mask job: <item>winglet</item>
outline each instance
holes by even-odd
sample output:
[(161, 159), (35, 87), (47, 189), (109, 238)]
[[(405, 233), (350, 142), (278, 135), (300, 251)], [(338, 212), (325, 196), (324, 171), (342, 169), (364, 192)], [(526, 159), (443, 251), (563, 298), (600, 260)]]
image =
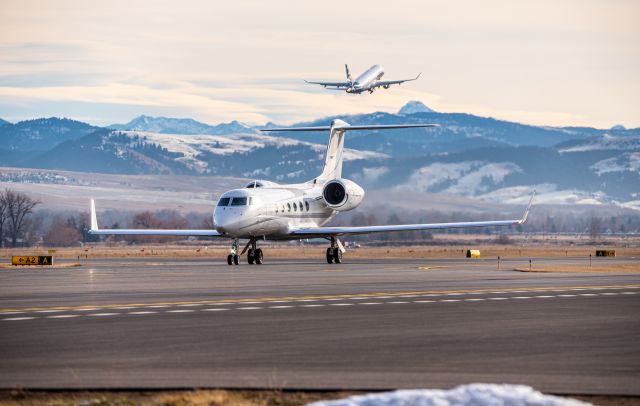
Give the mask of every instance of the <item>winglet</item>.
[(421, 71), (416, 77), (414, 80), (417, 80), (421, 75)]
[(97, 217), (96, 214), (94, 198), (90, 200), (91, 216), (91, 231), (98, 231)]
[(518, 224), (522, 224), (526, 222), (528, 217), (531, 206), (536, 193), (536, 191), (534, 190), (527, 206), (524, 213), (522, 218), (518, 221)]

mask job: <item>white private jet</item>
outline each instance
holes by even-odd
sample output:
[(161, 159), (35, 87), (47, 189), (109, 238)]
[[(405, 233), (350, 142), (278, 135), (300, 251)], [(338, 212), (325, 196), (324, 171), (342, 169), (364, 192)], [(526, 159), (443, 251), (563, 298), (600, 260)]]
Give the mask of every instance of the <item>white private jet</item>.
[(421, 74), (418, 74), (415, 78), (409, 79), (384, 81), (380, 80), (384, 74), (384, 69), (379, 65), (374, 65), (354, 80), (352, 79), (347, 63), (345, 66), (347, 81), (345, 82), (325, 82), (305, 81), (305, 83), (322, 85), (324, 87), (331, 90), (343, 90), (348, 93), (359, 94), (366, 91), (373, 93), (376, 88), (381, 87), (388, 89), (391, 85), (400, 84), (405, 82), (417, 80)]
[[(156, 229), (98, 229), (94, 199), (91, 200), (91, 235), (152, 235), (220, 237), (232, 239), (232, 249), (226, 260), (229, 265), (239, 265), (239, 256), (247, 252), (248, 264), (263, 264), (263, 251), (256, 246), (259, 240), (290, 240), (316, 238), (323, 238), (330, 241), (330, 247), (325, 250), (327, 263), (341, 263), (345, 249), (340, 240), (341, 236), (384, 232), (515, 225), (522, 224), (526, 221), (533, 199), (533, 195), (521, 219), (508, 220), (423, 224), (386, 225), (347, 227), (323, 227), (327, 222), (341, 212), (352, 210), (359, 206), (364, 197), (364, 190), (354, 182), (342, 177), (344, 136), (346, 132), (358, 130), (379, 130), (437, 126), (433, 124), (397, 125), (351, 125), (341, 120), (334, 120), (329, 127), (270, 128), (261, 131), (330, 131), (323, 171), (319, 176), (305, 183), (285, 185), (263, 180), (252, 181), (243, 188), (231, 190), (222, 194), (213, 212), (214, 230)], [(243, 250), (239, 252), (239, 238), (248, 240)]]

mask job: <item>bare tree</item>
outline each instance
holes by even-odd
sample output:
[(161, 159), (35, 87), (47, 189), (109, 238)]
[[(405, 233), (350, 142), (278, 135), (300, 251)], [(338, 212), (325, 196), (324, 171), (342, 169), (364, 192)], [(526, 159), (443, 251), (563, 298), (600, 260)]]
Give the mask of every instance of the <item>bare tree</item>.
[(6, 222), (7, 216), (7, 206), (5, 194), (7, 192), (0, 192), (0, 248), (2, 248), (4, 244), (4, 231), (5, 231), (4, 227)]
[(600, 217), (592, 216), (590, 220), (589, 227), (589, 234), (592, 240), (596, 241), (599, 236), (600, 236), (603, 223), (602, 219)]
[(11, 240), (12, 247), (15, 247), (19, 237), (23, 232), (26, 224), (25, 221), (26, 217), (33, 212), (33, 208), (41, 202), (33, 199), (25, 194), (7, 189), (3, 193), (6, 204), (7, 218), (6, 220), (9, 236)]

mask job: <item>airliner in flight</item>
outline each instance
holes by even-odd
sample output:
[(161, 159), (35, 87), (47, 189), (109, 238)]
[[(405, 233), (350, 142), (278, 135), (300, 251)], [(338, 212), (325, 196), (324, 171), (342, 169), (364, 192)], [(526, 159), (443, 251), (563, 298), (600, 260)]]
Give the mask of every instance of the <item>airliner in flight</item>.
[(400, 84), (405, 82), (417, 80), (420, 76), (420, 73), (414, 78), (410, 79), (396, 80), (391, 80), (385, 81), (381, 79), (384, 74), (384, 69), (379, 65), (374, 65), (354, 80), (352, 78), (347, 64), (345, 64), (345, 68), (347, 80), (346, 82), (325, 82), (305, 81), (305, 83), (322, 85), (324, 87), (331, 90), (343, 90), (349, 93), (359, 94), (366, 91), (373, 93), (376, 88), (381, 87), (388, 89), (391, 85)]
[[(327, 263), (341, 263), (345, 248), (339, 239), (345, 236), (374, 233), (457, 228), (519, 225), (526, 221), (533, 199), (533, 195), (521, 219), (507, 220), (422, 224), (382, 225), (372, 226), (323, 226), (340, 213), (355, 209), (363, 201), (365, 192), (357, 183), (342, 177), (344, 136), (348, 131), (369, 130), (383, 130), (437, 126), (433, 124), (379, 125), (351, 125), (337, 118), (327, 127), (270, 128), (260, 131), (330, 131), (324, 166), (321, 174), (308, 182), (286, 185), (264, 180), (251, 181), (245, 187), (228, 191), (221, 195), (213, 212), (214, 230), (160, 229), (99, 229), (94, 200), (91, 198), (91, 235), (149, 235), (218, 237), (232, 239), (231, 253), (227, 256), (227, 263), (238, 265), (240, 256), (246, 253), (248, 264), (262, 264), (264, 259), (263, 252), (258, 243), (264, 240), (291, 240), (315, 238), (325, 238), (330, 244), (326, 251)], [(238, 243), (242, 239), (248, 241), (241, 251)]]

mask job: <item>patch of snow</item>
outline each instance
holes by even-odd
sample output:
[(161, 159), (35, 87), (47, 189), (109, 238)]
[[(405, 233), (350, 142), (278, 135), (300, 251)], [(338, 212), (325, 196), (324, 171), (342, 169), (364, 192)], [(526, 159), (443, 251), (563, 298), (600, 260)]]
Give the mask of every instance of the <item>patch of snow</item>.
[(418, 113), (430, 113), (435, 111), (428, 107), (423, 103), (419, 101), (409, 101), (399, 110), (398, 114), (406, 115)]
[(604, 134), (604, 135), (595, 139), (567, 148), (558, 150), (560, 153), (581, 152), (604, 150), (614, 150), (631, 151), (640, 150), (640, 136), (631, 135), (619, 136), (615, 136), (608, 134)]
[(630, 153), (626, 152), (618, 156), (599, 161), (591, 166), (590, 169), (598, 175), (613, 172), (623, 172), (627, 171), (632, 172), (640, 172), (640, 152), (634, 152)]
[(448, 406), (459, 405), (492, 406), (500, 405), (509, 406), (531, 405), (542, 406), (586, 406), (590, 404), (575, 399), (546, 395), (528, 386), (523, 385), (493, 384), (484, 384), (477, 383), (473, 384), (462, 385), (450, 390), (425, 389), (409, 390), (400, 390), (389, 392), (353, 396), (344, 399), (329, 401), (322, 401), (309, 404), (308, 406)]
[(487, 190), (489, 186), (487, 183), (494, 185), (501, 183), (508, 174), (521, 172), (521, 167), (509, 162), (497, 163), (489, 163), (477, 161), (466, 161), (455, 163), (435, 163), (419, 169), (410, 176), (409, 180), (405, 185), (420, 191), (435, 191), (436, 188), (450, 184), (445, 191), (447, 193), (471, 196)]
[(578, 205), (600, 205), (606, 203), (608, 199), (605, 193), (601, 192), (589, 193), (584, 191), (572, 189), (568, 190), (557, 190), (557, 185), (546, 183), (543, 184), (502, 188), (477, 196), (481, 199), (498, 203), (523, 205), (527, 203), (533, 191), (536, 190), (536, 195), (534, 199), (534, 204), (554, 204), (563, 205), (567, 204)]

